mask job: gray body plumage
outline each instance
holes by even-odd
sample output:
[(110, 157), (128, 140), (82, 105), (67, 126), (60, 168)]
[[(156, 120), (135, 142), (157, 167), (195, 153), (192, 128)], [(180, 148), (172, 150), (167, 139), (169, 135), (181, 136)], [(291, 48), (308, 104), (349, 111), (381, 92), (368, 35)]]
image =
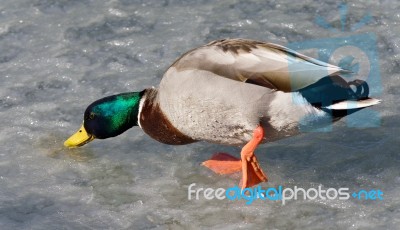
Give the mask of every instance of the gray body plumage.
[(221, 77), (208, 71), (192, 70), (186, 70), (178, 73), (174, 69), (170, 69), (170, 74), (166, 75), (162, 81), (159, 90), (160, 106), (162, 110), (178, 130), (194, 139), (229, 145), (241, 145), (247, 143), (251, 138), (254, 129), (260, 124), (265, 128), (267, 140), (274, 140), (297, 133), (299, 123), (302, 117), (311, 115), (318, 119), (323, 119), (325, 113), (319, 111), (308, 103), (302, 103), (296, 104), (292, 101), (295, 96), (291, 93), (287, 93), (255, 85), (240, 82)]

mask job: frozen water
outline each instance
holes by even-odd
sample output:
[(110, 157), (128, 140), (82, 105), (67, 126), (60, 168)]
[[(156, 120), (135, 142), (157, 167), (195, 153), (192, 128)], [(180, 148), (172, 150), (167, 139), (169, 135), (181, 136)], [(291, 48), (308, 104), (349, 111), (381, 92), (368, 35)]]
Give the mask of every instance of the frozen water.
[[(0, 229), (184, 229), (188, 228), (255, 229), (358, 229), (363, 228), (398, 229), (400, 225), (400, 168), (399, 138), (400, 70), (399, 54), (400, 48), (400, 1), (353, 1), (348, 4), (345, 31), (341, 31), (341, 20), (336, 1), (206, 1), (74, 0), (2, 0), (0, 7), (0, 117), (2, 122), (0, 133)], [(107, 95), (129, 91), (139, 91), (146, 87), (157, 86), (165, 69), (178, 57), (186, 51), (217, 38), (238, 37), (262, 40), (283, 44), (321, 38), (342, 37), (369, 32), (375, 34), (383, 89), (377, 96), (384, 101), (373, 109), (380, 113), (380, 127), (363, 129), (348, 127), (345, 120), (335, 125), (330, 133), (307, 133), (263, 146), (257, 152), (261, 165), (269, 174), (270, 182), (262, 187), (278, 186), (311, 188), (320, 185), (326, 188), (348, 187), (353, 191), (361, 189), (381, 189), (384, 193), (384, 201), (335, 200), (289, 201), (284, 207), (279, 202), (259, 201), (247, 206), (244, 201), (214, 200), (187, 200), (187, 187), (194, 182), (200, 187), (227, 188), (238, 183), (238, 176), (218, 176), (199, 165), (213, 153), (221, 150), (238, 154), (240, 149), (201, 143), (184, 146), (168, 146), (156, 142), (135, 128), (116, 138), (94, 142), (82, 148), (67, 150), (61, 144), (81, 123), (83, 111), (90, 102)], [(369, 12), (372, 20), (355, 31), (348, 31), (349, 25), (354, 25)], [(314, 20), (319, 15), (340, 31), (336, 32), (317, 25)]]

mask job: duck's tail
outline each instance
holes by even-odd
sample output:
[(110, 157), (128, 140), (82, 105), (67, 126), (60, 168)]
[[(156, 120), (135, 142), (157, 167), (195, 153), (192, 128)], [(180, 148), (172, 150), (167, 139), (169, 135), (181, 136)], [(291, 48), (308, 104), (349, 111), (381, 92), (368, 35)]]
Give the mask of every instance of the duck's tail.
[(299, 91), (307, 101), (317, 108), (329, 113), (334, 117), (339, 118), (351, 114), (360, 110), (361, 109), (381, 103), (381, 100), (369, 97), (369, 87), (366, 81), (358, 80), (348, 82), (338, 75), (324, 77), (317, 82), (304, 88)]
[(364, 98), (366, 99), (361, 99), (356, 101), (352, 100), (348, 100), (339, 102), (326, 107), (325, 106), (326, 109), (335, 110), (343, 110), (360, 109), (372, 106), (380, 103), (382, 101), (381, 100), (373, 98)]
[(351, 114), (367, 107), (368, 107), (379, 104), (381, 100), (373, 98), (366, 98), (364, 99), (360, 99), (356, 101), (352, 100), (348, 100), (339, 102), (331, 105), (321, 109), (331, 114), (335, 120)]

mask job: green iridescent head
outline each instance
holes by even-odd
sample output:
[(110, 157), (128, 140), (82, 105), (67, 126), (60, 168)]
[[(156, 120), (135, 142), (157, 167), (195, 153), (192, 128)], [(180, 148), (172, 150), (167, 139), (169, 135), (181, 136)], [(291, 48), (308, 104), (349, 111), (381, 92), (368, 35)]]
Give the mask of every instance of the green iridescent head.
[(124, 93), (103, 98), (94, 102), (88, 106), (84, 114), (84, 120), (81, 128), (64, 143), (65, 146), (70, 147), (74, 147), (81, 146), (96, 138), (99, 139), (103, 139), (113, 137), (121, 134), (132, 127), (138, 125), (138, 117), (140, 100), (144, 93), (144, 91), (140, 92)]

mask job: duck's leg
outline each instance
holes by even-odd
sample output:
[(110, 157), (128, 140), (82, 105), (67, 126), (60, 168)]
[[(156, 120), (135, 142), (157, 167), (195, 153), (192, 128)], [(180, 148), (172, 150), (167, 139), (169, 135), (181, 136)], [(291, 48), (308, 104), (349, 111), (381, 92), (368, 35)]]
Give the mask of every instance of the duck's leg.
[(258, 146), (262, 140), (264, 136), (264, 129), (260, 126), (253, 131), (253, 137), (242, 149), (241, 153), (242, 175), (241, 185), (242, 189), (247, 187), (251, 187), (260, 183), (268, 181), (268, 179), (260, 167), (257, 159), (254, 153), (255, 150)]
[(213, 171), (219, 174), (230, 174), (242, 170), (242, 177), (241, 184), (242, 188), (249, 187), (253, 186), (259, 183), (267, 181), (267, 177), (259, 166), (256, 156), (254, 155), (254, 151), (257, 147), (261, 141), (264, 136), (264, 129), (260, 126), (254, 130), (253, 134), (253, 138), (242, 148), (241, 155), (241, 159), (237, 158), (225, 153), (218, 153), (214, 155), (210, 160), (203, 162), (203, 165), (209, 168)]

